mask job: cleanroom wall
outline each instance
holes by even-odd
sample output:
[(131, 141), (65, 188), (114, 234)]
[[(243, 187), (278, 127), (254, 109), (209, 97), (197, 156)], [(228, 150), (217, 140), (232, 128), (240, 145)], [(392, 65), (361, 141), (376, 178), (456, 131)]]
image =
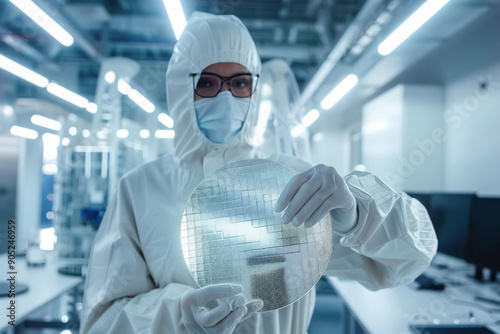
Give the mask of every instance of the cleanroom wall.
[(473, 71), (450, 83), (446, 88), (446, 104), (445, 119), (446, 131), (448, 138), (445, 149), (445, 190), (450, 191), (464, 192), (475, 191), (482, 195), (500, 196), (500, 177), (497, 173), (500, 169), (500, 61), (485, 65), (480, 69)]

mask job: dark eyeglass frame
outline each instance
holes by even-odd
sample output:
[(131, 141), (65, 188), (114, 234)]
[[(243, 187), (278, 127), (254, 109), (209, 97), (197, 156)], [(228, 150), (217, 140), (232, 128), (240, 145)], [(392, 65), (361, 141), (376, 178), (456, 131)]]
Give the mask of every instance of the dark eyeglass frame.
[[(206, 98), (215, 97), (219, 94), (224, 84), (228, 82), (228, 89), (234, 97), (243, 98), (252, 96), (256, 89), (259, 77), (259, 74), (245, 73), (238, 73), (229, 77), (222, 76), (215, 73), (207, 72), (201, 73), (192, 73), (188, 74), (193, 78), (193, 88), (196, 95)], [(213, 75), (217, 77), (221, 80), (219, 88), (216, 94), (212, 96), (205, 96), (201, 95), (197, 92), (196, 87), (195, 77), (198, 75), (204, 75), (204, 74)], [(248, 76), (248, 75), (252, 76), (252, 89), (250, 95), (246, 96), (235, 96), (231, 89), (230, 81), (234, 78), (240, 76)], [(254, 84), (253, 80), (254, 77), (256, 79)]]

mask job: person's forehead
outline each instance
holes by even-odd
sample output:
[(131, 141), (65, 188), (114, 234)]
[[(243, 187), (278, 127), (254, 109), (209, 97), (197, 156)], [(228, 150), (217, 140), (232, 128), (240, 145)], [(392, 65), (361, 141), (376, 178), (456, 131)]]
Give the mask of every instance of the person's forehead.
[(236, 63), (216, 63), (206, 67), (203, 71), (204, 72), (209, 72), (218, 74), (222, 76), (229, 76), (238, 73), (242, 73), (249, 72), (246, 67), (240, 64)]

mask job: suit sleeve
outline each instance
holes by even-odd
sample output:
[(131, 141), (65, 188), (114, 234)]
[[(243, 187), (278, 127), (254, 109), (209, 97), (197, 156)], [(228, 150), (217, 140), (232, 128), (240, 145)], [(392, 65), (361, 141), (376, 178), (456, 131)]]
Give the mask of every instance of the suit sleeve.
[(355, 227), (343, 234), (335, 233), (333, 250), (331, 259), (325, 274), (358, 281), (371, 291), (410, 283), (428, 267), (437, 250), (437, 239), (429, 216), (422, 204), (404, 193), (398, 193), (373, 174), (362, 172), (353, 172), (344, 178), (356, 199), (358, 211), (358, 220)]
[(85, 334), (118, 333), (122, 334), (153, 333), (187, 333), (181, 321), (180, 299), (191, 287), (183, 284), (171, 283), (162, 288), (155, 286), (141, 250), (130, 194), (132, 190), (125, 177), (120, 182), (117, 192), (108, 207), (95, 239), (93, 248), (90, 258), (84, 293), (84, 306), (81, 322), (81, 332)]

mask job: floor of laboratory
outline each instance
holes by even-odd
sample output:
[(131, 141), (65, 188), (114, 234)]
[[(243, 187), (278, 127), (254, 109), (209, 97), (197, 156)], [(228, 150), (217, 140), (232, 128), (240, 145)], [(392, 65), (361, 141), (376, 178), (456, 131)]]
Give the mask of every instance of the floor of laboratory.
[(341, 299), (332, 289), (328, 282), (322, 278), (316, 286), (316, 290), (317, 294), (315, 307), (310, 326), (309, 325), (308, 334), (341, 333), (341, 317), (342, 303)]

